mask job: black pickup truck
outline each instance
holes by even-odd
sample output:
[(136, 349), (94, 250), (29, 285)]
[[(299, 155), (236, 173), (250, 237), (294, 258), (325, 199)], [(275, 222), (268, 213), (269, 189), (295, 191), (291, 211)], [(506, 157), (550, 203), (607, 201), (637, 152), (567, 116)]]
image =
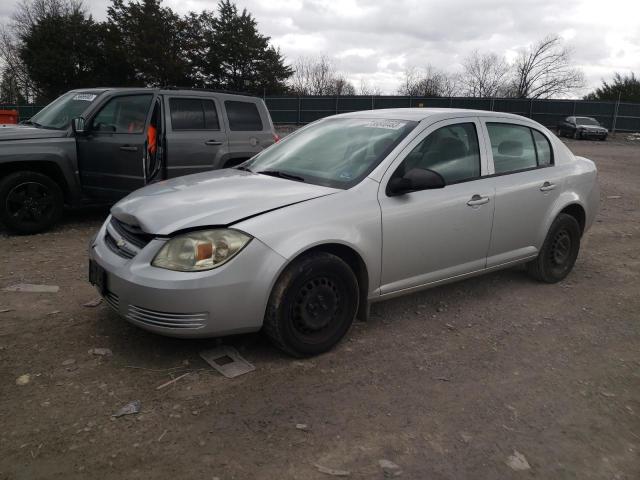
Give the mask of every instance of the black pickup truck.
[(22, 234), (30, 234), (46, 230), (58, 221), (65, 206), (76, 207), (93, 204), (110, 204), (150, 182), (197, 172), (237, 165), (278, 140), (270, 116), (261, 98), (201, 90), (130, 88), (102, 88), (70, 91), (52, 102), (30, 119), (20, 125), (0, 125), (0, 222), (11, 231)]

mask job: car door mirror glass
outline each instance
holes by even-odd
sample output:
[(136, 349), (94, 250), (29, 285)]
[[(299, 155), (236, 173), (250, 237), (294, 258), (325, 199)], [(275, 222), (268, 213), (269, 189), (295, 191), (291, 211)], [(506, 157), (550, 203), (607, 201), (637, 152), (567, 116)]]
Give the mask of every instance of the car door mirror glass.
[(416, 191), (431, 189), (436, 189), (445, 187), (446, 183), (443, 177), (438, 173), (432, 170), (419, 168), (413, 168), (400, 177), (395, 177), (390, 180), (387, 187), (387, 194), (390, 196), (396, 196)]

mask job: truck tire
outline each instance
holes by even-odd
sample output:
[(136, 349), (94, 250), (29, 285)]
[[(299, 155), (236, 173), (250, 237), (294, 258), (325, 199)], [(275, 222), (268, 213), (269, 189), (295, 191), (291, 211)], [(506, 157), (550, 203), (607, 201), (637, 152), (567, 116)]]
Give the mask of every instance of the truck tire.
[(49, 177), (38, 172), (30, 171), (19, 171), (8, 175), (0, 180), (0, 221), (9, 230), (18, 234), (33, 234), (47, 230), (59, 220), (63, 211), (64, 199), (62, 191), (59, 185)]

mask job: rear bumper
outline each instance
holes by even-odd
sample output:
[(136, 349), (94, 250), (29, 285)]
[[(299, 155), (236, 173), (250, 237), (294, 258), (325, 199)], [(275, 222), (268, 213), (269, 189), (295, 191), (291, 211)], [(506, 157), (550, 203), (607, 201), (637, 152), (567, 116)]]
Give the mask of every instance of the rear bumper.
[(234, 258), (220, 267), (209, 271), (192, 273), (171, 271), (151, 266), (151, 261), (164, 243), (165, 239), (154, 239), (132, 259), (122, 258), (105, 244), (104, 225), (91, 244), (89, 256), (106, 271), (106, 285), (103, 294), (105, 302), (128, 321), (142, 328), (160, 334), (177, 337), (211, 337), (260, 330), (270, 290), (275, 278), (286, 260), (255, 238)]

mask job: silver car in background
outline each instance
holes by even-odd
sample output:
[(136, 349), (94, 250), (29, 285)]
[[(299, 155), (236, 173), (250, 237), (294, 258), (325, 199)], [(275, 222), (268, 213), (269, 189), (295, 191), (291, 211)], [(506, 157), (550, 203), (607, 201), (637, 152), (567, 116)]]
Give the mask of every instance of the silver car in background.
[(350, 113), (326, 118), (304, 127), (236, 168), (185, 176), (155, 184), (136, 191), (115, 205), (90, 246), (90, 278), (110, 305), (129, 321), (152, 332), (181, 337), (205, 337), (263, 330), (279, 348), (295, 356), (315, 355), (331, 348), (347, 333), (355, 317), (367, 318), (370, 303), (520, 263), (537, 279), (551, 284), (565, 278), (575, 263), (582, 235), (591, 226), (598, 209), (599, 193), (595, 163), (572, 154), (550, 131), (532, 120), (504, 113), (448, 109), (394, 109)]

